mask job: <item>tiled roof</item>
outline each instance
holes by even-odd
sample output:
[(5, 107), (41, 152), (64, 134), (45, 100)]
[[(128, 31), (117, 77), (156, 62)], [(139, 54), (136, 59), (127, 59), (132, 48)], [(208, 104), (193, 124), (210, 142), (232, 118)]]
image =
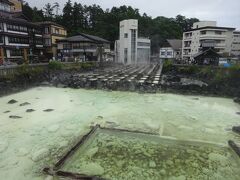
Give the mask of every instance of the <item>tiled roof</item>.
[(60, 40), (58, 41), (61, 42), (88, 42), (103, 43), (108, 43), (110, 42), (106, 40), (97, 36), (95, 36), (83, 33), (79, 33), (81, 34), (74, 36)]

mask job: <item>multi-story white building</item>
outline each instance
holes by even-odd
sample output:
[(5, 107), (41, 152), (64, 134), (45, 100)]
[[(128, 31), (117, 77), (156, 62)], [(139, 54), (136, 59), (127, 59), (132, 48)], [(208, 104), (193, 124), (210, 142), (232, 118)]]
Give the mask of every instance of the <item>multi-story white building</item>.
[(213, 41), (214, 41), (214, 47), (215, 51), (219, 53), (221, 55), (225, 55), (230, 56), (232, 51), (233, 35), (235, 28), (223, 27), (218, 27), (216, 21), (202, 21), (200, 22), (194, 23), (192, 29), (183, 33), (182, 50), (182, 58), (184, 59), (193, 60), (194, 56), (195, 55), (201, 51), (202, 44), (206, 42)]
[(127, 64), (147, 63), (150, 62), (150, 51), (151, 43), (150, 39), (146, 38), (138, 38), (138, 20), (134, 19), (130, 19), (128, 20), (124, 20), (120, 22), (120, 31), (119, 38), (120, 39), (115, 42), (115, 60), (120, 63)]
[(233, 39), (232, 46), (231, 55), (236, 56), (240, 56), (240, 31), (234, 31), (233, 34)]

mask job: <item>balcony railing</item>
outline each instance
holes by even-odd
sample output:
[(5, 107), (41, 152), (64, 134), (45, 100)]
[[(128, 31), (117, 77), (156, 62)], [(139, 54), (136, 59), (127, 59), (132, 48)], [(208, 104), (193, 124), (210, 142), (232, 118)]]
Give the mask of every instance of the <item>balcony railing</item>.
[(204, 35), (200, 35), (200, 39), (225, 39), (226, 37), (226, 35), (220, 35), (210, 34), (206, 34)]

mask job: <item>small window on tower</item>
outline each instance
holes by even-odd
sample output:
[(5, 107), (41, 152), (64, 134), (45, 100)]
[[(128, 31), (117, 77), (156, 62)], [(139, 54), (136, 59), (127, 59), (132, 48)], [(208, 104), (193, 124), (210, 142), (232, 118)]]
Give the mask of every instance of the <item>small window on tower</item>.
[(128, 33), (125, 33), (124, 36), (124, 38), (128, 38)]

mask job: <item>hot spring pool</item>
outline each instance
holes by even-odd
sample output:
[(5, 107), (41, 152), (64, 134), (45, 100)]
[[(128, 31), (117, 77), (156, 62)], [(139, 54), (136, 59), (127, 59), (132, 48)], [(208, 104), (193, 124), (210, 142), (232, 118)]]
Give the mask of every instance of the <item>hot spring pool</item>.
[[(230, 131), (233, 125), (240, 125), (240, 116), (236, 113), (240, 111), (240, 106), (234, 103), (231, 99), (196, 96), (188, 96), (168, 94), (142, 94), (123, 92), (110, 92), (90, 90), (80, 90), (42, 87), (31, 89), (27, 91), (0, 98), (0, 176), (6, 179), (44, 179), (46, 176), (42, 174), (42, 169), (47, 165), (52, 165), (89, 130), (89, 126), (97, 123), (105, 126), (156, 133), (161, 137), (186, 141), (208, 142), (215, 147), (226, 147), (229, 139), (240, 142), (240, 137)], [(219, 179), (226, 179), (225, 174), (229, 179), (234, 179), (236, 165), (229, 163), (230, 155), (221, 148), (210, 148), (205, 154), (208, 158), (212, 151), (212, 157), (224, 164), (228, 164), (227, 168), (222, 168), (219, 164), (219, 171), (216, 164), (212, 164), (205, 160), (206, 165), (205, 172), (211, 174)], [(166, 164), (166, 179), (177, 178), (184, 178), (181, 173), (185, 168), (179, 168), (179, 172), (175, 174), (169, 171)], [(164, 162), (160, 163), (158, 159), (153, 159), (149, 158), (144, 164), (163, 168)], [(189, 158), (189, 162), (194, 159), (198, 159), (197, 155), (189, 152)], [(154, 173), (158, 173), (153, 168), (151, 176), (145, 173), (144, 180), (147, 176), (151, 179), (154, 179)], [(159, 153), (153, 142), (152, 148), (153, 154), (151, 157)], [(171, 160), (173, 164), (177, 160), (181, 153), (176, 154), (170, 151), (176, 158)], [(115, 167), (120, 166), (124, 166), (124, 163), (117, 163), (112, 162)], [(140, 146), (145, 147), (144, 144), (148, 142), (138, 140)], [(12, 99), (19, 101), (14, 104), (7, 104)], [(98, 158), (101, 160), (104, 151), (100, 151)], [(201, 165), (199, 160), (196, 160), (196, 168)], [(21, 118), (15, 119), (9, 118), (9, 116), (17, 116)], [(31, 103), (24, 106), (19, 105), (25, 102)], [(130, 157), (130, 162), (134, 162), (135, 154), (134, 157)], [(130, 167), (135, 167), (136, 172), (141, 171), (134, 165)], [(104, 171), (108, 171), (107, 166), (103, 165)], [(178, 167), (184, 167), (181, 160)], [(34, 112), (26, 112), (27, 109), (32, 109)], [(133, 151), (135, 147), (131, 147), (128, 151)], [(54, 111), (44, 112), (48, 109), (52, 109)], [(185, 167), (191, 169), (186, 163)], [(233, 176), (228, 175), (231, 171)], [(163, 143), (162, 148), (166, 148)], [(110, 177), (117, 177), (113, 175)]]

